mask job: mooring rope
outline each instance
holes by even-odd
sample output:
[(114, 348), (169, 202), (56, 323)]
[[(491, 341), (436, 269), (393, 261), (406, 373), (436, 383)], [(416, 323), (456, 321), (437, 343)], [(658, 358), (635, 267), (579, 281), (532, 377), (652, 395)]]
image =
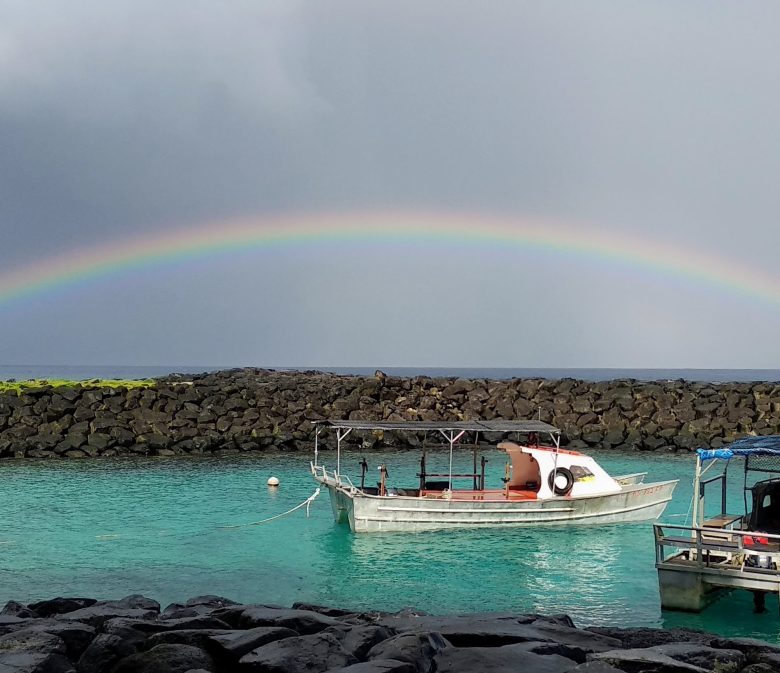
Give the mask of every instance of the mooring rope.
[[(307, 518), (310, 514), (310, 504), (320, 495), (320, 488), (316, 488), (312, 495), (294, 507), (287, 511), (262, 520), (243, 524), (217, 526), (216, 530), (235, 529), (251, 526), (261, 525), (289, 515), (305, 506)], [(180, 533), (168, 533), (168, 531), (158, 531), (158, 535), (170, 535), (171, 537), (188, 538), (208, 534), (208, 530), (198, 532)], [(111, 541), (125, 539), (124, 534), (103, 534), (101, 535), (95, 535), (95, 539), (103, 541)], [(0, 541), (0, 544), (12, 544), (12, 541)]]
[(307, 517), (309, 516), (310, 504), (320, 495), (320, 488), (317, 488), (312, 495), (302, 502), (289, 510), (280, 514), (258, 521), (242, 524), (219, 526), (220, 529), (233, 529), (264, 524), (288, 515), (305, 506)]

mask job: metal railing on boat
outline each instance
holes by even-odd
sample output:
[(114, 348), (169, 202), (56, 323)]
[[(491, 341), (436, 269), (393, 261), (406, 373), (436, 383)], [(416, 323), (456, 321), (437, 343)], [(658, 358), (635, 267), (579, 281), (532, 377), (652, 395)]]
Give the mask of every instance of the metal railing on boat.
[(354, 484), (348, 475), (340, 474), (334, 469), (330, 475), (324, 465), (316, 465), (310, 462), (311, 471), (314, 477), (325, 484), (347, 489), (352, 493), (356, 493), (359, 489)]
[[(779, 592), (780, 588), (780, 535), (729, 528), (742, 517), (727, 517), (722, 520), (726, 525), (722, 527), (699, 527), (654, 523), (656, 566), (659, 570), (701, 573), (707, 584), (715, 586)], [(668, 548), (673, 549), (672, 553), (665, 553)]]

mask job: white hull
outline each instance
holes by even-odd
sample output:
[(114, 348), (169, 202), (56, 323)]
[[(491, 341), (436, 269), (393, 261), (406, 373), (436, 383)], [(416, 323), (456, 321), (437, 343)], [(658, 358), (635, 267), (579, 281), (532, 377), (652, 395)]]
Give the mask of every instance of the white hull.
[(543, 526), (597, 524), (644, 521), (658, 518), (670, 500), (677, 480), (645, 484), (624, 484), (619, 492), (609, 494), (517, 501), (495, 500), (463, 500), (439, 498), (367, 495), (338, 483), (331, 477), (316, 476), (317, 481), (328, 489), (335, 520), (340, 523), (348, 523), (353, 532), (412, 532), (454, 528)]

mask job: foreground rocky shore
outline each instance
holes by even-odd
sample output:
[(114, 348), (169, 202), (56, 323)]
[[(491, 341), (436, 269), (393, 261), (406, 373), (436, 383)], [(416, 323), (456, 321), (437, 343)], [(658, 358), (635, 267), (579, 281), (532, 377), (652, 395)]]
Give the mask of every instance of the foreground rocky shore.
[(468, 673), (562, 673), (566, 672), (609, 673), (768, 673), (780, 670), (780, 646), (750, 639), (729, 639), (696, 631), (617, 628), (577, 629), (567, 616), (484, 614), (432, 617), (418, 611), (360, 613), (298, 603), (290, 609), (264, 605), (242, 605), (217, 596), (202, 596), (162, 609), (156, 601), (135, 594), (114, 602), (82, 598), (57, 598), (24, 605), (11, 601), (0, 613), (0, 672), (5, 673), (250, 673)]
[[(342, 376), (313, 372), (281, 372), (252, 369), (240, 369), (189, 377), (168, 377), (143, 388), (43, 385), (0, 393), (0, 457), (31, 457), (36, 458), (132, 455), (167, 455), (266, 450), (310, 450), (314, 438), (311, 421), (326, 418), (376, 420), (449, 420), (541, 418), (561, 428), (569, 447), (629, 450), (688, 450), (698, 447), (717, 447), (746, 434), (774, 434), (780, 432), (780, 383), (698, 383), (682, 381), (640, 382), (626, 379), (597, 383), (571, 379), (557, 380), (531, 379), (496, 380), (417, 377), (413, 378)], [(397, 437), (361, 437), (365, 449), (377, 444), (393, 445)]]

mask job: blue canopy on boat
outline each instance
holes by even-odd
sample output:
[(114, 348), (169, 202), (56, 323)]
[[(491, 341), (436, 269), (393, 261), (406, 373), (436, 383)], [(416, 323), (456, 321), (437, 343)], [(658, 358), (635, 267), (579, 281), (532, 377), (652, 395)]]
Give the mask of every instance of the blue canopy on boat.
[(780, 435), (771, 435), (769, 436), (751, 436), (740, 439), (725, 447), (718, 449), (698, 449), (697, 452), (702, 461), (714, 459), (729, 459), (733, 457), (764, 456), (776, 456), (780, 457)]

